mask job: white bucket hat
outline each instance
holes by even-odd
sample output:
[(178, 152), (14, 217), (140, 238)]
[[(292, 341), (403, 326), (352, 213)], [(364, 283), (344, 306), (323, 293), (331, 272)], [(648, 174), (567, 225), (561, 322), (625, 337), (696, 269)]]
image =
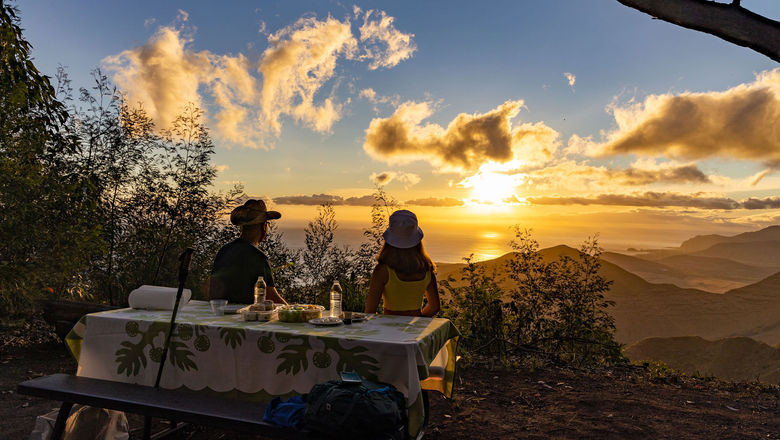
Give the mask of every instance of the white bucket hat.
[(383, 237), (388, 244), (397, 248), (411, 248), (420, 243), (423, 237), (423, 232), (419, 227), (416, 215), (410, 211), (406, 210), (399, 210), (392, 213), (389, 219), (389, 226), (383, 234)]

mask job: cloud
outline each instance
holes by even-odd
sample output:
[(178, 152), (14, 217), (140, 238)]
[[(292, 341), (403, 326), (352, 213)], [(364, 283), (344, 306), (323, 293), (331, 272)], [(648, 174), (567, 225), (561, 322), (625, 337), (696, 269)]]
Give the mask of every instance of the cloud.
[(230, 168), (229, 167), (228, 165), (216, 165), (215, 168), (217, 172), (221, 173), (226, 171)]
[(573, 74), (569, 72), (566, 72), (563, 74), (565, 78), (566, 78), (569, 85), (573, 90), (576, 80), (576, 76)]
[[(363, 22), (360, 28), (360, 41), (355, 37), (350, 19), (304, 17), (276, 32), (267, 34), (268, 45), (259, 60), (251, 61), (242, 54), (217, 54), (206, 50), (196, 51), (192, 49), (194, 28), (188, 24), (189, 17), (186, 11), (180, 10), (173, 24), (159, 27), (145, 44), (105, 58), (102, 63), (132, 104), (141, 103), (159, 128), (168, 128), (186, 104), (191, 103), (205, 109), (216, 137), (241, 145), (256, 148), (269, 148), (266, 138), (281, 135), (284, 118), (289, 118), (317, 132), (328, 133), (343, 114), (345, 102), (335, 98), (340, 79), (337, 69), (338, 62), (345, 59), (368, 62), (370, 69), (393, 67), (411, 56), (415, 48), (412, 35), (399, 32), (393, 25), (393, 19), (383, 11), (356, 12)], [(263, 24), (259, 32), (266, 32)], [(146, 20), (145, 26), (154, 22)]]
[(445, 198), (427, 197), (429, 198), (423, 198), (405, 201), (407, 205), (427, 206), (438, 207), (445, 207), (460, 206), (465, 205), (463, 201), (459, 199), (447, 197)]
[(350, 197), (346, 198), (337, 195), (319, 194), (313, 194), (309, 196), (305, 195), (289, 196), (277, 197), (273, 199), (274, 203), (281, 205), (301, 205), (318, 206), (324, 204), (355, 206), (372, 206), (375, 202), (373, 195), (368, 195), (357, 197)]
[(391, 105), (394, 107), (400, 106), (401, 99), (399, 95), (387, 96), (382, 96), (377, 94), (373, 88), (367, 88), (365, 89), (361, 89), (359, 93), (359, 97), (365, 99), (374, 104), (374, 111), (378, 113), (379, 111), (378, 105), (382, 104)]
[(331, 17), (321, 21), (313, 17), (303, 17), (295, 23), (268, 36), (269, 47), (265, 50), (259, 69), (263, 76), (263, 86), (261, 99), (263, 122), (269, 125), (273, 132), (277, 135), (281, 132), (282, 125), (280, 119), (282, 115), (287, 115), (319, 132), (327, 132), (340, 117), (341, 107), (332, 95), (315, 104), (315, 95), (327, 81), (334, 77), (337, 59), (342, 56), (352, 60), (357, 54), (357, 42), (352, 33), (349, 21), (342, 22)]
[(378, 185), (383, 186), (389, 184), (392, 180), (397, 180), (403, 183), (405, 188), (413, 186), (420, 182), (420, 178), (418, 175), (411, 173), (402, 173), (391, 171), (385, 171), (380, 173), (372, 173), (370, 177), (369, 177), (372, 182)]
[(739, 85), (725, 91), (717, 92), (650, 95), (641, 102), (630, 102), (626, 105), (611, 104), (608, 109), (613, 115), (618, 126), (617, 130), (606, 134), (604, 143), (585, 142), (589, 154), (599, 156), (623, 154), (631, 154), (690, 159), (700, 159), (714, 157), (760, 161), (773, 168), (780, 164), (780, 102), (780, 69), (759, 73), (753, 82)]
[(141, 102), (149, 115), (162, 127), (168, 127), (186, 104), (191, 102), (202, 107), (202, 102), (198, 89), (199, 85), (207, 80), (211, 67), (209, 59), (211, 55), (208, 51), (196, 53), (186, 48), (193, 38), (172, 27), (161, 27), (146, 44), (105, 58), (102, 63), (110, 70), (114, 72), (114, 80), (127, 95), (131, 103)]
[(776, 209), (780, 208), (780, 197), (768, 197), (761, 199), (753, 198), (749, 198), (741, 202), (742, 207), (746, 209)]
[(595, 166), (571, 160), (563, 160), (556, 163), (539, 167), (528, 167), (508, 171), (522, 177), (517, 182), (517, 187), (521, 184), (536, 190), (569, 189), (573, 188), (600, 189), (614, 189), (626, 186), (643, 186), (655, 184), (691, 184), (695, 185), (714, 184), (713, 178), (719, 176), (709, 176), (699, 169), (696, 164), (682, 164), (675, 162), (657, 163), (646, 160), (637, 160), (626, 168), (612, 168), (604, 166)]
[(433, 114), (432, 104), (427, 102), (406, 102), (400, 105), (389, 118), (374, 118), (368, 127), (363, 148), (371, 157), (391, 163), (404, 163), (416, 160), (425, 160), (444, 172), (472, 172), (489, 163), (508, 163), (513, 160), (522, 162), (550, 160), (559, 146), (558, 133), (541, 122), (534, 124), (526, 123), (514, 128), (511, 121), (524, 105), (522, 100), (507, 102), (484, 114), (459, 114), (445, 128), (435, 124), (422, 122)]
[[(367, 10), (363, 16), (363, 24), (359, 27), (360, 40), (363, 44), (364, 53), (360, 58), (370, 60), (369, 69), (373, 70), (393, 67), (402, 61), (411, 57), (416, 50), (416, 46), (413, 40), (414, 34), (406, 34), (397, 30), (394, 25), (394, 18), (379, 10)], [(358, 7), (355, 11), (356, 18), (363, 14)]]
[(305, 195), (291, 196), (287, 196), (277, 197), (273, 199), (274, 203), (281, 205), (321, 205), (327, 203), (338, 205), (343, 204), (343, 197), (334, 195), (322, 194), (313, 194), (310, 196)]
[(526, 199), (528, 203), (539, 205), (604, 205), (646, 207), (680, 207), (729, 210), (741, 208), (741, 203), (726, 197), (699, 192), (690, 194), (684, 194), (668, 192), (647, 192), (643, 193), (619, 194), (600, 194), (595, 196), (581, 197), (558, 196), (544, 197), (530, 197)]
[(750, 186), (754, 186), (758, 184), (763, 178), (770, 174), (773, 170), (771, 169), (767, 169), (757, 173), (750, 178)]
[(623, 185), (635, 186), (640, 185), (645, 185), (653, 183), (697, 183), (702, 184), (711, 182), (710, 178), (706, 175), (694, 164), (680, 166), (671, 166), (652, 169), (646, 169), (630, 167), (625, 169), (615, 170), (610, 169), (604, 170), (604, 179), (610, 181)]

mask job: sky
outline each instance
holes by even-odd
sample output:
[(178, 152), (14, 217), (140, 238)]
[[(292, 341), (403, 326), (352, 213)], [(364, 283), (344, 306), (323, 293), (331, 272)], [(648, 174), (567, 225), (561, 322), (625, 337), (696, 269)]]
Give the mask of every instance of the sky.
[[(302, 242), (303, 228), (324, 201), (334, 203), (341, 230), (337, 238), (354, 245), (369, 220), (370, 195), (378, 185), (419, 217), (428, 249), (436, 261), (456, 261), (472, 252), (481, 260), (506, 253), (515, 226), (530, 229), (541, 245), (577, 244), (596, 234), (607, 250), (675, 246), (692, 235), (711, 233), (730, 235), (778, 223), (780, 216), (780, 65), (765, 56), (711, 36), (654, 19), (613, 0), (344, 2), (338, 1), (124, 2), (29, 0), (17, 4), (37, 68), (53, 77), (58, 65), (66, 66), (75, 87), (90, 87), (90, 71), (100, 67), (133, 102), (144, 106), (160, 128), (170, 123), (188, 102), (202, 106), (216, 146), (217, 191), (242, 183), (247, 195), (264, 198), (284, 215), (279, 225), (293, 244)], [(780, 21), (780, 1), (743, 0), (743, 7)]]

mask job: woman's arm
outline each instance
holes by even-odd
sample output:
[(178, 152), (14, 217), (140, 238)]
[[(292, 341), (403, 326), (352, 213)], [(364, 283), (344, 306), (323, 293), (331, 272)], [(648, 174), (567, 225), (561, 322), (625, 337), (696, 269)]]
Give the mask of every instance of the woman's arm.
[(435, 273), (431, 272), (431, 281), (427, 287), (425, 294), (427, 299), (427, 303), (425, 307), (421, 310), (421, 315), (427, 317), (432, 317), (437, 314), (440, 310), (440, 299), (438, 291), (438, 286), (436, 278)]
[(366, 300), (365, 313), (376, 313), (384, 287), (387, 282), (389, 277), (387, 267), (383, 264), (379, 263), (375, 268), (370, 278), (369, 291)]

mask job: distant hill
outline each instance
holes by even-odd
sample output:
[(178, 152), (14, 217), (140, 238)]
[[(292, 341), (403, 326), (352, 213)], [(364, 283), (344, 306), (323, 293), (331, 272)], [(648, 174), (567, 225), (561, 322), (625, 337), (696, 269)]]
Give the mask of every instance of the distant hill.
[(706, 249), (695, 252), (690, 254), (705, 257), (724, 258), (736, 261), (748, 265), (770, 267), (776, 269), (780, 269), (780, 241), (757, 241), (753, 242), (728, 242), (716, 244)]
[(696, 236), (683, 242), (680, 247), (654, 250), (649, 250), (636, 256), (643, 259), (658, 262), (669, 257), (686, 254), (704, 257), (723, 258), (747, 265), (761, 267), (770, 267), (780, 271), (780, 225), (775, 225), (756, 231), (743, 233), (732, 236), (725, 236), (716, 234)]
[[(617, 304), (609, 309), (616, 322), (616, 339), (626, 345), (650, 337), (699, 336), (710, 339), (716, 339), (735, 336), (749, 336), (772, 345), (780, 343), (780, 273), (754, 284), (722, 294), (715, 294), (696, 289), (682, 288), (672, 284), (651, 283), (611, 262), (603, 260), (600, 274), (614, 283), (606, 296)], [(505, 262), (514, 256), (510, 253), (495, 259), (478, 263), (491, 273), (495, 271), (500, 285), (508, 292), (514, 285), (506, 276)], [(555, 259), (562, 255), (578, 256), (578, 251), (565, 245), (540, 250), (546, 260)], [(443, 279), (450, 275), (458, 275), (463, 264), (439, 265), (439, 278)]]
[(606, 252), (601, 256), (605, 260), (611, 262), (635, 274), (652, 283), (668, 283), (684, 288), (693, 288), (715, 293), (721, 293), (759, 281), (777, 271), (777, 268), (744, 264), (730, 259), (683, 254), (667, 256), (656, 260), (647, 260), (642, 258), (610, 252)]
[(772, 241), (780, 241), (780, 225), (774, 225), (757, 231), (749, 232), (738, 234), (734, 236), (710, 235), (706, 235), (696, 236), (683, 242), (678, 250), (685, 253), (692, 253), (704, 250), (718, 244), (725, 243), (759, 242)]
[(713, 375), (719, 378), (738, 381), (758, 379), (762, 382), (776, 384), (780, 383), (780, 349), (768, 345), (746, 337), (737, 337), (710, 341), (694, 336), (665, 338), (649, 338), (632, 345), (625, 350), (626, 355), (633, 361), (655, 360), (663, 362), (673, 368), (690, 374), (699, 373), (705, 375)]

